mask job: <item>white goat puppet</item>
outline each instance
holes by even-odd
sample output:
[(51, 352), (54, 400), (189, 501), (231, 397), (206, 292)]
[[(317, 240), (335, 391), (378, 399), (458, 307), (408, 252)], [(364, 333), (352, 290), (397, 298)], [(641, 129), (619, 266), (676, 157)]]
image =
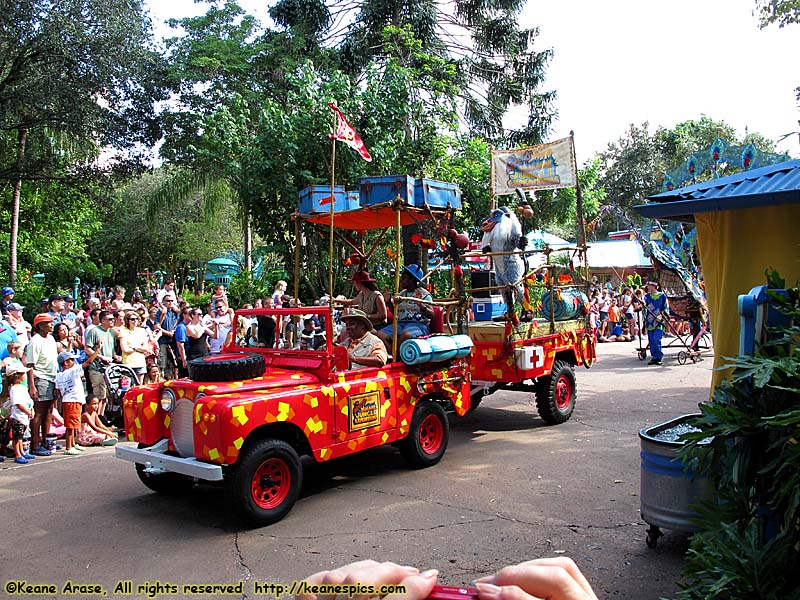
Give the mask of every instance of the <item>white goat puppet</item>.
[[(481, 228), (484, 233), (481, 246), (484, 252), (512, 252), (519, 249), (522, 236), (521, 224), (515, 214), (508, 207), (504, 206), (493, 210), (488, 218), (482, 222)], [(508, 254), (493, 257), (497, 284), (509, 286), (502, 291), (503, 298), (506, 305), (506, 318), (516, 321), (516, 317), (513, 304), (515, 299), (521, 301), (524, 292), (521, 281), (525, 272), (525, 265), (521, 254)]]

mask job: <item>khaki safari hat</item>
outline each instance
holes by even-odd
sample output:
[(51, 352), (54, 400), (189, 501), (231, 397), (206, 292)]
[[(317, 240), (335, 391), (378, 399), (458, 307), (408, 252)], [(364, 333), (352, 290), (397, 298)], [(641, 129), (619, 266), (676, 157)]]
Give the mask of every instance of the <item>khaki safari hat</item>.
[(368, 331), (373, 329), (373, 324), (367, 316), (365, 312), (359, 309), (352, 309), (349, 314), (341, 316), (341, 320), (345, 321), (349, 319), (354, 320), (359, 320), (363, 322), (366, 326)]

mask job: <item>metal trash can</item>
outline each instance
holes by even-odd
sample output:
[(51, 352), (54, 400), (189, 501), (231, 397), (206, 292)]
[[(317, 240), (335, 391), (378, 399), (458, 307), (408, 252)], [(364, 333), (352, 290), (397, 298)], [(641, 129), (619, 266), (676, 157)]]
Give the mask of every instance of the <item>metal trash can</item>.
[(686, 470), (685, 466), (676, 456), (683, 443), (677, 440), (678, 436), (693, 429), (685, 422), (698, 414), (687, 414), (653, 426), (640, 430), (641, 452), (640, 510), (643, 520), (651, 526), (647, 531), (646, 543), (651, 549), (656, 547), (658, 538), (663, 535), (660, 528), (687, 533), (694, 533), (699, 528), (690, 520), (698, 515), (690, 506), (697, 504), (700, 499), (714, 499), (714, 491), (707, 477), (691, 470)]

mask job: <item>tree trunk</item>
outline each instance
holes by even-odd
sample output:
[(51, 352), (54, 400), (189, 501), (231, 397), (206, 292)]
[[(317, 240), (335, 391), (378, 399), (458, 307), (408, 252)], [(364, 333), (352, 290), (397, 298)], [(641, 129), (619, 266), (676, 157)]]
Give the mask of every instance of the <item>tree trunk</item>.
[(250, 210), (246, 208), (244, 218), (244, 267), (248, 273), (252, 273), (252, 216)]
[(17, 158), (16, 165), (16, 180), (14, 186), (12, 197), (12, 211), (10, 229), (10, 238), (9, 255), (10, 259), (9, 272), (9, 281), (12, 286), (16, 283), (17, 267), (17, 248), (19, 221), (21, 188), (23, 179), (22, 172), (28, 129), (24, 127), (19, 127), (18, 132)]

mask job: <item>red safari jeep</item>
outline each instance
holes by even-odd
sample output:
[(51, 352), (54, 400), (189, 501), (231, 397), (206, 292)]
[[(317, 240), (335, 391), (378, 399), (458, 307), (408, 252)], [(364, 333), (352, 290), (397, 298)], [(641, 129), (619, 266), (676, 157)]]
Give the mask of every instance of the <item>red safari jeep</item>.
[[(135, 463), (137, 475), (147, 487), (162, 494), (187, 492), (198, 480), (221, 483), (234, 511), (251, 524), (268, 524), (281, 520), (292, 508), (302, 487), (301, 455), (307, 455), (321, 462), (384, 444), (395, 444), (413, 467), (428, 467), (440, 461), (448, 445), (448, 421), (444, 411), (453, 410), (461, 416), (470, 409), (469, 357), (413, 366), (394, 361), (383, 368), (349, 369), (345, 347), (333, 347), (331, 325), (327, 324), (327, 346), (318, 350), (288, 350), (275, 347), (253, 347), (237, 340), (222, 354), (190, 361), (190, 378), (134, 387), (124, 397), (125, 439), (138, 443), (138, 448), (123, 444), (116, 447), (116, 457)], [(257, 317), (328, 312), (318, 309), (295, 309), (254, 309), (237, 311), (237, 316), (257, 322)]]

